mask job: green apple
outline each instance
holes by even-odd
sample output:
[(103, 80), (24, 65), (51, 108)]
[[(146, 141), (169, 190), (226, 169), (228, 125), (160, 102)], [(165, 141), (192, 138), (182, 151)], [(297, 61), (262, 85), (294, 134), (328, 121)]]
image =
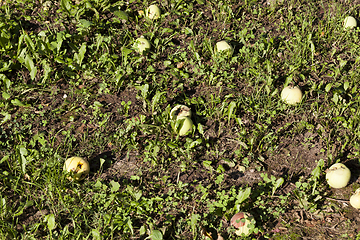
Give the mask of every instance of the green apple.
[(255, 224), (255, 220), (252, 215), (246, 212), (238, 212), (231, 218), (230, 223), (235, 229), (235, 234), (239, 236), (243, 235), (244, 234), (246, 236), (250, 234), (250, 231), (252, 228), (251, 224), (252, 225), (254, 226)]
[(360, 209), (360, 188), (358, 188), (355, 192), (350, 198), (350, 202), (351, 206), (357, 209)]
[(145, 13), (146, 15), (149, 19), (153, 19), (154, 20), (159, 18), (161, 14), (161, 11), (159, 7), (155, 5), (151, 5), (146, 9)]
[(224, 41), (220, 41), (216, 43), (215, 50), (216, 53), (225, 54), (229, 56), (231, 56), (233, 53), (233, 48), (227, 41), (223, 40)]
[(345, 31), (347, 29), (354, 29), (352, 28), (357, 27), (357, 22), (355, 18), (351, 16), (347, 16), (344, 20), (344, 27)]
[(293, 105), (298, 103), (301, 102), (303, 94), (299, 87), (295, 86), (294, 87), (290, 86), (288, 86), (284, 88), (281, 93), (281, 101), (282, 99), (285, 103)]
[(340, 163), (334, 163), (330, 168), (326, 170), (326, 180), (329, 185), (334, 188), (342, 188), (346, 186), (350, 180), (351, 176), (351, 172), (350, 171), (344, 164)]
[(146, 39), (143, 37), (139, 37), (141, 38), (137, 38), (136, 41), (135, 41), (133, 46), (138, 53), (142, 54), (149, 51), (151, 47), (150, 42)]
[[(193, 125), (193, 123), (190, 117), (178, 117), (176, 120), (175, 128), (178, 129), (180, 127), (179, 132), (178, 132), (180, 136), (184, 136), (189, 132), (191, 132)], [(181, 124), (181, 128), (180, 125), (180, 123)]]
[(80, 157), (71, 157), (65, 161), (64, 168), (64, 170), (70, 173), (72, 173), (72, 176), (69, 176), (68, 179), (72, 181), (73, 180), (78, 181), (82, 180), (89, 174), (90, 170), (90, 166), (87, 160), (84, 159)]

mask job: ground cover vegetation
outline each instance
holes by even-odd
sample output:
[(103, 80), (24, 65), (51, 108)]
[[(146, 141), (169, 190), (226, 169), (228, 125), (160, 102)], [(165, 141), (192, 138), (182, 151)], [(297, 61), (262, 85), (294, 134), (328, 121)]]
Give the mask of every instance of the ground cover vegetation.
[[(0, 72), (1, 88), (0, 111), (0, 239), (7, 239), (256, 239), (359, 239), (360, 218), (357, 210), (350, 205), (349, 198), (359, 186), (360, 124), (360, 69), (359, 28), (343, 28), (345, 16), (360, 18), (358, 1), (312, 0), (269, 1), (239, 0), (171, 0), (164, 1), (68, 0), (2, 0), (0, 4)], [(350, 168), (351, 178), (346, 187), (335, 189), (326, 184), (325, 170), (338, 161)], [(71, 181), (71, 174), (62, 169), (67, 158), (80, 156), (90, 163), (90, 174), (82, 181)], [(229, 221), (237, 212), (248, 212), (256, 222), (250, 226), (250, 236), (237, 236)], [(298, 86), (303, 94), (300, 103), (288, 104), (280, 100), (281, 90), (287, 86)], [(171, 109), (178, 105), (188, 106), (192, 113), (176, 121), (170, 117)], [(159, 18), (150, 19), (146, 7), (157, 4), (161, 11)], [(184, 134), (178, 134), (185, 120), (193, 124)], [(139, 49), (140, 38), (148, 40), (150, 45)], [(219, 52), (215, 45), (219, 42), (226, 47), (229, 51)]]

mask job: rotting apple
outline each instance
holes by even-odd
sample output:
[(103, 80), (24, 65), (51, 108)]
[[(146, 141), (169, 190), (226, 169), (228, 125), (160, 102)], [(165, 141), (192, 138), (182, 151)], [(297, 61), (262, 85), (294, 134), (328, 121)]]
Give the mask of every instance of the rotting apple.
[(217, 53), (224, 54), (224, 53), (229, 56), (231, 56), (233, 53), (233, 48), (227, 41), (223, 40), (218, 42), (217, 41), (215, 48), (215, 52)]
[(284, 88), (281, 93), (281, 100), (288, 104), (289, 104), (293, 105), (298, 103), (301, 102), (303, 94), (299, 87), (295, 86), (288, 86)]
[(184, 105), (176, 105), (170, 112), (170, 119), (174, 121), (175, 121), (175, 123), (174, 127), (180, 136), (184, 136), (185, 135), (192, 130), (193, 124), (192, 120), (191, 119), (192, 114), (190, 108)]
[(347, 29), (354, 29), (352, 28), (357, 27), (357, 22), (355, 18), (351, 16), (347, 16), (344, 20), (343, 24), (344, 26), (345, 31)]
[(329, 185), (334, 188), (342, 188), (346, 186), (350, 180), (351, 176), (351, 172), (350, 171), (344, 164), (340, 163), (334, 163), (330, 168), (326, 170), (326, 180)]
[(149, 51), (151, 47), (150, 42), (142, 36), (141, 37), (136, 39), (133, 46), (138, 53), (142, 54)]
[(255, 225), (255, 220), (253, 216), (249, 213), (245, 212), (238, 212), (231, 218), (230, 222), (231, 226), (232, 226), (236, 229), (235, 232), (236, 235), (241, 236), (243, 233), (245, 236), (250, 234), (250, 229), (253, 227), (250, 225)]
[(154, 20), (159, 18), (161, 14), (161, 12), (160, 8), (156, 5), (151, 5), (146, 9), (145, 13), (146, 15), (149, 19), (153, 19)]
[(179, 117), (191, 117), (192, 113), (190, 108), (185, 105), (176, 105), (170, 112), (170, 119), (175, 120)]
[(360, 209), (360, 188), (358, 188), (355, 192), (350, 198), (350, 202), (351, 206), (357, 209)]
[(88, 162), (88, 161), (83, 158), (79, 157), (71, 157), (65, 161), (64, 168), (64, 170), (72, 174), (72, 176), (69, 176), (68, 179), (71, 180), (80, 181), (82, 180), (89, 174), (90, 170), (90, 166)]

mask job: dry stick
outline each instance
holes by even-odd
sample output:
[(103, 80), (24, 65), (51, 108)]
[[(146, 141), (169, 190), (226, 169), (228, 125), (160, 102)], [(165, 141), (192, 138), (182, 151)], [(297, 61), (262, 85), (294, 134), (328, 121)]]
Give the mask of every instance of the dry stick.
[(326, 197), (326, 199), (331, 200), (332, 200), (345, 203), (349, 203), (349, 200), (339, 199), (332, 198), (328, 197)]

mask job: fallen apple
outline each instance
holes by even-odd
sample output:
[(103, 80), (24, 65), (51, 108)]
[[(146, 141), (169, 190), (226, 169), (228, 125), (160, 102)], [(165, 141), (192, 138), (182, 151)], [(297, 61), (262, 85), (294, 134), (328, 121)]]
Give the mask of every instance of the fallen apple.
[(170, 112), (170, 119), (174, 121), (175, 121), (174, 129), (178, 132), (180, 136), (184, 136), (185, 135), (192, 130), (193, 124), (191, 117), (192, 113), (190, 108), (184, 105), (176, 105)]
[(141, 37), (136, 39), (133, 46), (136, 51), (141, 54), (143, 54), (145, 52), (149, 51), (151, 47), (150, 42), (148, 40), (141, 36)]
[(190, 117), (178, 117), (176, 121), (175, 128), (176, 129), (178, 129), (180, 126), (179, 132), (178, 132), (180, 136), (184, 136), (189, 132), (192, 130), (193, 124), (193, 123)]
[(192, 113), (190, 108), (184, 105), (176, 105), (170, 112), (170, 119), (176, 120), (178, 117), (191, 117)]
[(334, 188), (342, 188), (346, 186), (350, 180), (351, 174), (350, 170), (343, 164), (341, 163), (334, 163), (330, 168), (326, 170), (326, 180), (329, 185)]
[(350, 198), (350, 202), (351, 206), (357, 209), (360, 209), (360, 188), (358, 188), (355, 192)]
[(347, 16), (344, 20), (344, 27), (345, 31), (347, 29), (352, 29), (357, 26), (357, 22), (355, 18), (351, 16)]
[(288, 104), (292, 104), (290, 105), (296, 104), (300, 102), (301, 102), (302, 96), (303, 96), (302, 92), (299, 87), (295, 86), (294, 87), (290, 86), (288, 86), (284, 88), (281, 93), (281, 100)]
[(65, 161), (64, 168), (64, 170), (72, 174), (72, 176), (69, 176), (68, 179), (71, 180), (79, 181), (84, 179), (89, 173), (90, 171), (90, 167), (88, 161), (80, 157), (71, 157)]
[(155, 5), (151, 5), (146, 9), (145, 13), (146, 15), (149, 19), (153, 19), (154, 20), (159, 18), (161, 14), (161, 11), (159, 7)]
[(226, 41), (225, 40), (217, 42), (215, 48), (215, 52), (222, 54), (227, 54), (225, 55), (231, 56), (233, 53), (233, 47)]
[(243, 234), (246, 236), (250, 234), (250, 229), (252, 229), (252, 224), (254, 227), (255, 223), (255, 220), (252, 215), (246, 212), (238, 212), (231, 218), (230, 223), (235, 229), (235, 234), (239, 236), (240, 236)]

